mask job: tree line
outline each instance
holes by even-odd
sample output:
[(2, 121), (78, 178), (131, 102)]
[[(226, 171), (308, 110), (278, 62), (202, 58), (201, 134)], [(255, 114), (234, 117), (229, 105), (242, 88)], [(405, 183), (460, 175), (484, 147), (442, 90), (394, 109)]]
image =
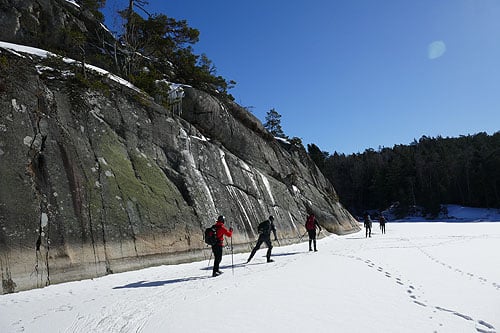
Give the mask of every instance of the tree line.
[(500, 208), (500, 131), (492, 135), (481, 133), (454, 138), (432, 137), (424, 136), (408, 145), (396, 145), (392, 148), (382, 148), (377, 151), (369, 149), (362, 153), (348, 155), (335, 153), (331, 155), (313, 144), (308, 145), (308, 153), (323, 173), (333, 184), (339, 195), (341, 203), (354, 214), (360, 214), (366, 210), (382, 210), (396, 204), (398, 215), (403, 216), (420, 206), (426, 216), (433, 217), (440, 213), (440, 204), (455, 204), (474, 207)]

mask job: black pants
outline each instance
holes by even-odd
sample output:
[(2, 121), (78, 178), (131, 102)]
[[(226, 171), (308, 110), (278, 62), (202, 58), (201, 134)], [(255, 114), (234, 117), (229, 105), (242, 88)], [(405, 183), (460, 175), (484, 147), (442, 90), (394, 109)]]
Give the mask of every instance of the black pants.
[(272, 246), (271, 240), (270, 239), (270, 235), (267, 235), (261, 234), (258, 239), (257, 243), (253, 249), (250, 256), (247, 261), (248, 262), (252, 259), (255, 254), (262, 244), (263, 243), (265, 243), (268, 249), (267, 251), (266, 258), (267, 256), (267, 261), (270, 261)]
[(385, 223), (381, 223), (383, 224), (380, 224), (380, 228), (382, 232), (382, 234), (385, 234)]
[(316, 230), (314, 229), (312, 230), (307, 230), (309, 238), (309, 250), (312, 251), (312, 243), (314, 246), (314, 250), (317, 251), (316, 242)]
[(371, 225), (367, 226), (365, 226), (366, 230), (366, 234), (365, 237), (371, 237)]
[(219, 271), (219, 266), (222, 259), (223, 248), (221, 245), (217, 244), (212, 246), (212, 251), (214, 255), (214, 259), (213, 272), (214, 274)]

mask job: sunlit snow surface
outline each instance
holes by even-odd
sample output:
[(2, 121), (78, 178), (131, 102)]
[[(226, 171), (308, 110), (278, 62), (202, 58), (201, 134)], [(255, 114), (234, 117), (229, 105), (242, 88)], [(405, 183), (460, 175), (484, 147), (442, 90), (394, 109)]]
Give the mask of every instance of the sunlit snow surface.
[(332, 235), (318, 241), (318, 252), (309, 252), (306, 243), (273, 248), (274, 263), (265, 263), (265, 248), (261, 249), (250, 264), (244, 264), (249, 254), (235, 254), (232, 268), (230, 251), (226, 249), (222, 264), (223, 276), (211, 278), (211, 262), (205, 261), (186, 264), (159, 267), (112, 275), (96, 279), (55, 285), (40, 289), (0, 296), (0, 332), (296, 332), (500, 332), (500, 223), (387, 223), (387, 234), (381, 235), (375, 222), (372, 237), (367, 239), (363, 232), (341, 237)]

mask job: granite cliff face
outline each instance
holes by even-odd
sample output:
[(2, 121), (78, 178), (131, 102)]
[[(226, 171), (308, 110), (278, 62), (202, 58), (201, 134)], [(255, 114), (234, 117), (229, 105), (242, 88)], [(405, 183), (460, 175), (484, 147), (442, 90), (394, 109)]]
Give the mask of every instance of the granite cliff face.
[(58, 58), (44, 58), (10, 49), (4, 45), (0, 50), (0, 261), (3, 293), (38, 287), (52, 283), (92, 277), (159, 264), (182, 262), (210, 256), (202, 237), (202, 231), (221, 213), (236, 230), (232, 241), (236, 251), (248, 250), (256, 238), (256, 225), (271, 214), (275, 216), (279, 236), (283, 243), (297, 241), (302, 232), (306, 212), (314, 212), (325, 229), (332, 233), (341, 234), (358, 231), (358, 224), (338, 202), (335, 191), (310, 159), (302, 147), (274, 140), (255, 117), (236, 104), (188, 87), (183, 87), (184, 97), (166, 108), (157, 104), (147, 95), (90, 70), (85, 80), (74, 74), (80, 67)]

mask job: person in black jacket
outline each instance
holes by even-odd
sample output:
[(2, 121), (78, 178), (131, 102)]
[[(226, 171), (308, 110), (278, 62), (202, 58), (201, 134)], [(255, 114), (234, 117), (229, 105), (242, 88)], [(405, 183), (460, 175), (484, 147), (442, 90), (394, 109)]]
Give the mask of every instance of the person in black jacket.
[(367, 237), (371, 237), (372, 221), (368, 212), (367, 211), (364, 215), (364, 225), (366, 232), (365, 238)]
[(258, 227), (259, 237), (256, 244), (251, 253), (247, 261), (248, 264), (254, 256), (257, 251), (264, 242), (268, 249), (266, 254), (267, 262), (272, 262), (274, 261), (270, 258), (271, 256), (272, 245), (270, 237), (272, 231), (274, 235), (274, 240), (277, 241), (276, 229), (273, 222), (275, 218), (271, 215), (266, 221), (260, 223)]
[(385, 235), (385, 230), (386, 218), (382, 215), (384, 214), (380, 213), (379, 218), (379, 223), (380, 229), (383, 235), (384, 233)]

